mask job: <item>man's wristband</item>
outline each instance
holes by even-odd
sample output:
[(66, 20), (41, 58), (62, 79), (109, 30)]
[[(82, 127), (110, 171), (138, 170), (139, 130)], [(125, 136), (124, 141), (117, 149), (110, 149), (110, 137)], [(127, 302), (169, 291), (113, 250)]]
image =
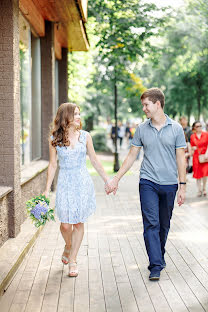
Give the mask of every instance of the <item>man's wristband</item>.
[(186, 182), (179, 182), (180, 185), (186, 185)]

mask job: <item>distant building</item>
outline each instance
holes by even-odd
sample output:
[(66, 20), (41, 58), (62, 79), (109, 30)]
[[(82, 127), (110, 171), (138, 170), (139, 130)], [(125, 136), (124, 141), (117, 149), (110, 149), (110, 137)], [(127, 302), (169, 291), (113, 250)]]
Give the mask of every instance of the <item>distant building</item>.
[(68, 101), (68, 82), (67, 59), (68, 51), (87, 51), (89, 47), (85, 26), (87, 19), (87, 0), (0, 0), (0, 246), (10, 237), (14, 237), (19, 233), (21, 225), (26, 218), (25, 203), (31, 196), (39, 195), (44, 189), (46, 178), (46, 172), (48, 164), (48, 141), (49, 125), (59, 104)]

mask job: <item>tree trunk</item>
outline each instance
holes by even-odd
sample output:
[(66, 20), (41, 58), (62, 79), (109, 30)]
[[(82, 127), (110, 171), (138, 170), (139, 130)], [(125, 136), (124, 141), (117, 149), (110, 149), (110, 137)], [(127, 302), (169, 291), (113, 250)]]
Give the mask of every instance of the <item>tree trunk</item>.
[(198, 112), (197, 116), (198, 120), (200, 120), (201, 110), (201, 91), (202, 83), (201, 78), (199, 73), (197, 76), (196, 85), (197, 83), (197, 104)]
[(190, 122), (191, 112), (191, 107), (189, 106), (186, 107), (186, 111), (188, 122), (189, 127), (190, 126)]
[(86, 131), (91, 132), (89, 131), (93, 130), (93, 121), (94, 117), (93, 119), (94, 116), (93, 115), (89, 116), (85, 119), (85, 123), (86, 127), (85, 125)]
[(114, 110), (115, 126), (115, 151), (117, 154), (117, 146), (118, 132), (118, 128), (117, 113), (117, 86), (116, 81), (115, 79), (114, 90)]
[(117, 111), (117, 85), (116, 76), (115, 74), (114, 89), (114, 110), (115, 126), (115, 145), (114, 162), (114, 172), (117, 172), (119, 169), (120, 168), (119, 163), (117, 147), (118, 132), (118, 128)]

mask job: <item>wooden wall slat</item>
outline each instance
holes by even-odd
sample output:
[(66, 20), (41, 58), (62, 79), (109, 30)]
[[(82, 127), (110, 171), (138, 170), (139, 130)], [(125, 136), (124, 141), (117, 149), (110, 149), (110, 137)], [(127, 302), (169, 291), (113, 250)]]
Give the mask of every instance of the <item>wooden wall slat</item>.
[(88, 0), (78, 0), (78, 4), (81, 12), (83, 21), (86, 22), (87, 22), (87, 10)]
[(45, 20), (53, 22), (57, 22), (58, 28), (55, 32), (56, 34), (56, 46), (55, 48), (57, 56), (60, 57), (60, 51), (61, 47), (68, 48), (72, 51), (87, 51), (89, 47), (83, 23), (82, 18), (74, 0), (57, 0), (59, 1), (51, 0), (20, 0), (20, 9), (23, 14), (37, 34), (37, 35), (41, 37), (45, 35)]
[(40, 13), (37, 8), (32, 1), (24, 0), (20, 0), (19, 2), (19, 6), (21, 11), (24, 16), (28, 21), (40, 37), (45, 36), (45, 24), (44, 19)]

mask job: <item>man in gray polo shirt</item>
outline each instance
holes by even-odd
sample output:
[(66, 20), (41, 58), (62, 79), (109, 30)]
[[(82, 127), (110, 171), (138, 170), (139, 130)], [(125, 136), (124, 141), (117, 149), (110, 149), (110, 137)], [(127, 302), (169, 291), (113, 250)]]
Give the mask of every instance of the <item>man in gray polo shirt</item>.
[(185, 199), (186, 172), (185, 151), (186, 143), (184, 133), (182, 127), (176, 122), (168, 117), (164, 112), (165, 97), (162, 91), (157, 88), (150, 88), (142, 94), (141, 99), (143, 110), (148, 119), (138, 126), (133, 139), (131, 148), (119, 171), (110, 182), (106, 184), (106, 193), (114, 192), (114, 196), (118, 188), (118, 183), (122, 176), (129, 170), (136, 158), (141, 146), (144, 150), (144, 156), (141, 167), (139, 188), (141, 207), (143, 219), (145, 244), (149, 259), (149, 264), (148, 268), (150, 271), (149, 280), (158, 280), (160, 277), (160, 272), (166, 265), (164, 256), (165, 252), (165, 245), (170, 226), (170, 222), (176, 194), (178, 189), (177, 200), (179, 206), (183, 204)]

